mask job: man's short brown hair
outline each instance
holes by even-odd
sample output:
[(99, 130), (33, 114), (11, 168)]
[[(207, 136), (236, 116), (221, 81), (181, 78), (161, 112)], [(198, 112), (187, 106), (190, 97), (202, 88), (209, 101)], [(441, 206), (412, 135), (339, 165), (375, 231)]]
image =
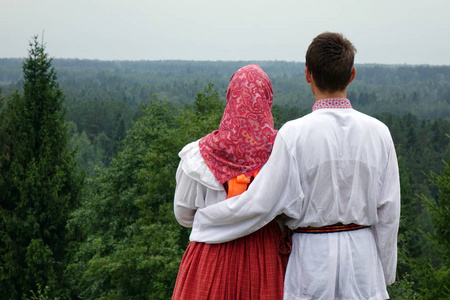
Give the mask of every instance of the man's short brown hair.
[(306, 56), (306, 65), (312, 74), (315, 83), (318, 88), (323, 91), (332, 92), (344, 90), (350, 82), (356, 49), (350, 41), (345, 38), (342, 34), (338, 33), (325, 32), (314, 38), (307, 51)]

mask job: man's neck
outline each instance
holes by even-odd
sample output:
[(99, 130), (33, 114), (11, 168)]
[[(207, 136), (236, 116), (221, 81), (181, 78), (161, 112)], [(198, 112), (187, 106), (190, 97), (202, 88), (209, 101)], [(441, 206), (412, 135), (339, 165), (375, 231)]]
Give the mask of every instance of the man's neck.
[(332, 98), (346, 98), (347, 96), (347, 89), (341, 90), (343, 91), (328, 92), (324, 92), (317, 89), (316, 88), (314, 95), (315, 93), (315, 97), (316, 101), (323, 99)]

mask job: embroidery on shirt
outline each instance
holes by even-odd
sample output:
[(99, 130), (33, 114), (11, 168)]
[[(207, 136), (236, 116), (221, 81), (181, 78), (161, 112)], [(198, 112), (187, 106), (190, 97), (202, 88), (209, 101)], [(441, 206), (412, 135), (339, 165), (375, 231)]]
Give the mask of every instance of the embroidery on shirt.
[(313, 106), (312, 111), (314, 111), (320, 109), (334, 108), (341, 109), (347, 109), (352, 108), (350, 101), (346, 98), (325, 98), (327, 99), (322, 99), (315, 102)]

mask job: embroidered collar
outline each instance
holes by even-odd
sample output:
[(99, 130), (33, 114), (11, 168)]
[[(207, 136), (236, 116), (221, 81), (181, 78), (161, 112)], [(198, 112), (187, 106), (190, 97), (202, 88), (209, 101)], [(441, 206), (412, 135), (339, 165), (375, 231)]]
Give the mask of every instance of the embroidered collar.
[(347, 109), (352, 108), (350, 101), (346, 98), (327, 98), (325, 99), (321, 99), (315, 102), (312, 108), (312, 112), (313, 111), (320, 109), (334, 108), (339, 109)]

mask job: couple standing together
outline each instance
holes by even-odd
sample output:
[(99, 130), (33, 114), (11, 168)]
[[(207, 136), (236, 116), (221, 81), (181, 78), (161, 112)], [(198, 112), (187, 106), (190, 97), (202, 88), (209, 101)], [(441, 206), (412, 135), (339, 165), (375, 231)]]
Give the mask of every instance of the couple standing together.
[(176, 218), (181, 225), (192, 228), (189, 245), (182, 260), (172, 299), (320, 299), (324, 300), (345, 299), (389, 299), (386, 286), (394, 283), (397, 259), (397, 237), (400, 213), (400, 190), (398, 166), (394, 145), (388, 128), (377, 120), (353, 109), (346, 96), (347, 86), (355, 78), (354, 57), (356, 49), (342, 34), (325, 32), (316, 37), (309, 46), (306, 55), (305, 77), (316, 99), (311, 113), (301, 118), (287, 122), (278, 132), (274, 130), (271, 110), (273, 95), (270, 79), (258, 65), (250, 65), (239, 69), (231, 78), (227, 93), (227, 103), (219, 129), (183, 148), (179, 155), (181, 159), (177, 172), (174, 211)]

